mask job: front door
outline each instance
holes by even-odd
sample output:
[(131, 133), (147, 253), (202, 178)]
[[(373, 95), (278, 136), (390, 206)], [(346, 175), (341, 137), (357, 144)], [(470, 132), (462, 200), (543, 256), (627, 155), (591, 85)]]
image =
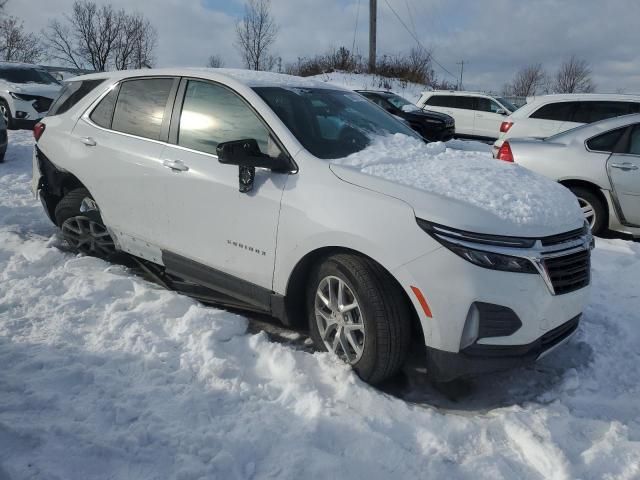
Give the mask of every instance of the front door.
[(621, 148), (619, 153), (615, 153), (611, 155), (607, 163), (608, 172), (621, 209), (626, 222), (636, 226), (640, 226), (640, 125), (636, 125), (630, 131)]
[(476, 106), (474, 128), (476, 137), (478, 136), (497, 139), (500, 132), (500, 126), (505, 117), (505, 116), (496, 112), (504, 109), (496, 102), (491, 99), (483, 97), (478, 97), (476, 100)]
[(183, 79), (176, 104), (182, 106), (180, 111), (174, 114), (171, 129), (171, 143), (164, 151), (162, 160), (165, 167), (166, 196), (161, 200), (166, 229), (163, 245), (167, 251), (206, 267), (199, 270), (214, 277), (219, 281), (243, 281), (271, 291), (276, 247), (276, 238), (281, 198), (288, 175), (257, 168), (253, 190), (247, 193), (239, 192), (239, 167), (219, 163), (216, 154), (216, 146), (221, 142), (251, 138), (257, 141), (263, 153), (275, 154), (277, 147), (268, 128), (240, 96), (225, 86), (204, 80)]

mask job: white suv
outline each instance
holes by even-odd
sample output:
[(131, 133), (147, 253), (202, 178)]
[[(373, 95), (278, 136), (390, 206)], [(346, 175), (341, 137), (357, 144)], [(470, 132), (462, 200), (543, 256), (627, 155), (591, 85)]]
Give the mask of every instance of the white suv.
[(0, 112), (4, 118), (5, 122), (10, 129), (17, 129), (22, 128), (31, 129), (37, 121), (46, 115), (53, 101), (58, 95), (62, 87), (60, 83), (44, 69), (36, 65), (6, 62), (0, 62)]
[(498, 136), (500, 126), (506, 116), (514, 112), (517, 108), (505, 99), (478, 92), (454, 91), (428, 91), (423, 93), (417, 105), (426, 110), (441, 112), (452, 116), (455, 120), (456, 137), (476, 138), (484, 140), (495, 140)]
[(574, 196), (566, 189), (521, 167), (482, 158), (423, 158), (441, 146), (427, 143), (402, 122), (354, 92), (320, 82), (283, 75), (232, 70), (168, 69), (94, 74), (73, 79), (42, 123), (36, 125), (33, 184), (49, 216), (61, 229), (67, 242), (81, 252), (108, 257), (116, 251), (126, 252), (164, 271), (164, 275), (210, 288), (219, 303), (271, 314), (289, 325), (307, 325), (317, 348), (332, 351), (351, 365), (367, 382), (380, 382), (401, 368), (411, 346), (422, 349), (430, 375), (441, 380), (518, 365), (535, 360), (575, 332), (588, 295), (591, 236)]
[(600, 94), (555, 94), (530, 98), (526, 104), (508, 117), (504, 119), (500, 127), (500, 134), (493, 148), (495, 156), (503, 142), (510, 138), (521, 138), (525, 137), (544, 138), (566, 131), (581, 125), (619, 116), (636, 113), (640, 113), (640, 95)]

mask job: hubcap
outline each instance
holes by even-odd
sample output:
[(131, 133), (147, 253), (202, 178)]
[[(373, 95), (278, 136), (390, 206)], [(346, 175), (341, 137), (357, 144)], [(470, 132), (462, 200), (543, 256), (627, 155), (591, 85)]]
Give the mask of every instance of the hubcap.
[(68, 219), (63, 223), (61, 228), (65, 240), (74, 248), (83, 253), (94, 256), (107, 257), (115, 252), (114, 242), (109, 233), (103, 225), (88, 218), (83, 216), (76, 216)]
[(320, 335), (326, 347), (347, 363), (354, 364), (361, 358), (364, 349), (365, 335), (365, 327), (359, 303), (351, 289), (342, 279), (334, 276), (329, 276), (322, 279), (317, 289), (315, 300), (315, 316)]
[(585, 218), (589, 224), (590, 228), (593, 228), (596, 220), (596, 216), (595, 211), (593, 207), (589, 202), (582, 198), (578, 197), (579, 206), (580, 206), (583, 212)]

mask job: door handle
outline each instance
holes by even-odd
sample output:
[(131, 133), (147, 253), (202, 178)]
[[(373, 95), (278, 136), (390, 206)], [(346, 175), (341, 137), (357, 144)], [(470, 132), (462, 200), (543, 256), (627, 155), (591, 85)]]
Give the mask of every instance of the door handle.
[(162, 165), (174, 171), (188, 171), (189, 167), (179, 160), (164, 160)]
[(89, 146), (96, 146), (97, 143), (96, 142), (92, 137), (82, 137), (81, 140), (84, 145)]
[(624, 171), (638, 170), (638, 166), (632, 163), (628, 162), (625, 162), (621, 163), (612, 163), (609, 165), (613, 168), (620, 169)]

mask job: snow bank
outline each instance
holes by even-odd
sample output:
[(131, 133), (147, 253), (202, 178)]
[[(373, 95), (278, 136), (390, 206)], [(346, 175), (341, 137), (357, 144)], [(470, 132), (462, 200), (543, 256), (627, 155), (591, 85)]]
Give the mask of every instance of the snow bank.
[(328, 354), (311, 354), (272, 342), (264, 333), (246, 334), (247, 319), (194, 301), (136, 278), (123, 268), (65, 252), (60, 238), (28, 191), (31, 144), (29, 132), (10, 132), (7, 163), (0, 166), (0, 478), (92, 479), (309, 478), (359, 478), (562, 479), (639, 478), (640, 472), (640, 364), (637, 279), (640, 266), (640, 245), (620, 240), (599, 240), (594, 255), (593, 295), (577, 337), (533, 367), (485, 378), (471, 385), (471, 393), (453, 402), (424, 384), (395, 390), (409, 403), (369, 387)]
[(361, 73), (363, 74), (344, 72), (333, 72), (331, 73), (321, 74), (307, 78), (336, 85), (353, 90), (367, 89), (378, 90), (389, 90), (401, 96), (414, 103), (417, 103), (423, 90), (424, 91), (428, 88), (422, 85), (397, 79), (383, 77), (376, 75)]
[(376, 137), (366, 149), (341, 159), (331, 160), (337, 164), (355, 167), (365, 173), (383, 178), (428, 192), (463, 201), (490, 212), (503, 219), (521, 225), (541, 225), (561, 229), (569, 225), (579, 225), (583, 216), (576, 199), (570, 191), (553, 181), (517, 165), (495, 160), (488, 153), (454, 150), (440, 142), (427, 144), (415, 138), (400, 134)]

